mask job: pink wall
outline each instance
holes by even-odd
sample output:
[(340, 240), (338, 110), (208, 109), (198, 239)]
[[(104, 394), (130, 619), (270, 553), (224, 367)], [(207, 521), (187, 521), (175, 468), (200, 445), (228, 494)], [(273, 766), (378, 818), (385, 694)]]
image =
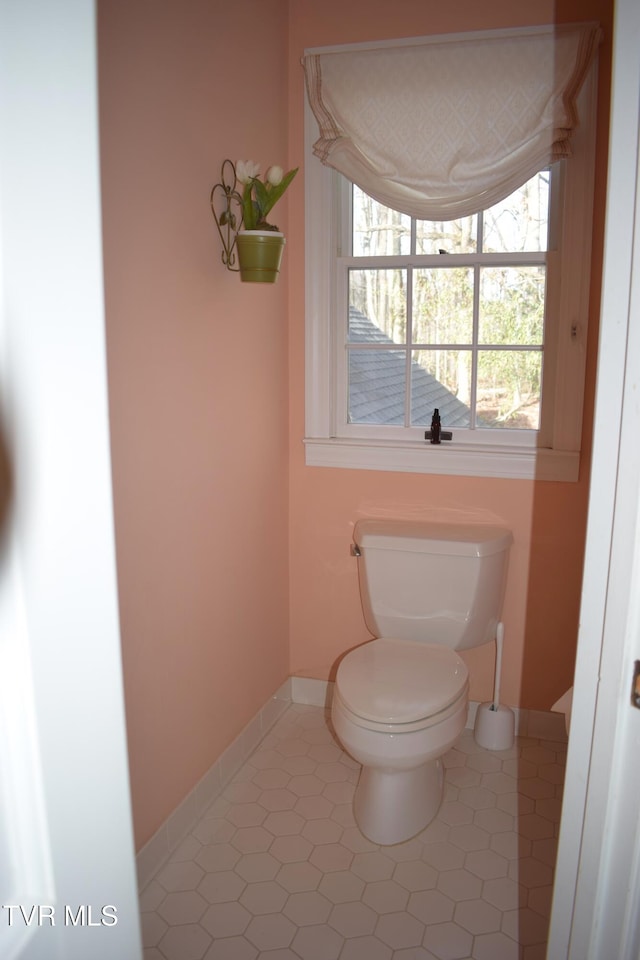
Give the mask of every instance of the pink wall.
[[(290, 218), (290, 383), (291, 457), (290, 463), (291, 673), (321, 678), (332, 676), (338, 656), (369, 636), (361, 617), (355, 562), (349, 555), (353, 523), (361, 516), (409, 518), (472, 518), (502, 522), (512, 529), (514, 537), (504, 613), (505, 647), (502, 693), (506, 703), (545, 710), (571, 684), (575, 652), (588, 488), (588, 461), (595, 361), (606, 160), (611, 19), (611, 0), (575, 0), (513, 4), (512, 0), (461, 0), (448, 4), (410, 0), (353, 0), (348, 5), (339, 0), (298, 0), (290, 6), (289, 130), (291, 164), (303, 163), (303, 81), (300, 59), (305, 47), (426, 34), (545, 22), (596, 19), (604, 23), (606, 38), (601, 54), (600, 118), (591, 320), (583, 463), (579, 484), (570, 484), (445, 477), (305, 467), (302, 439), (304, 435), (304, 210), (296, 203)], [(494, 647), (472, 651), (466, 656), (472, 675), (471, 698), (482, 700), (491, 696)]]
[[(220, 263), (220, 248), (209, 206), (209, 192), (226, 157), (286, 164), (287, 3), (283, 0), (238, 0), (224, 5), (203, 0), (104, 0), (99, 6), (99, 33), (105, 273), (118, 572), (133, 805), (137, 846), (145, 842), (288, 674), (287, 543), (288, 451), (287, 262), (276, 286), (244, 284)], [(298, 206), (302, 201), (302, 183), (289, 190)], [(286, 198), (277, 209), (286, 222)]]

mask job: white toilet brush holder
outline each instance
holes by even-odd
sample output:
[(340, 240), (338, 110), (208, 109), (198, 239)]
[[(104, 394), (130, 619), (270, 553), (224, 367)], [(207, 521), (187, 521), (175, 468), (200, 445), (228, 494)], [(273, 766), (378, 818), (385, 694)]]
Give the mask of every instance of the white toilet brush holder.
[(502, 622), (497, 625), (496, 638), (496, 663), (493, 701), (481, 704), (477, 710), (474, 729), (474, 736), (477, 743), (484, 748), (492, 750), (506, 750), (513, 746), (515, 734), (515, 714), (510, 708), (499, 704), (502, 656), (504, 633), (504, 626)]

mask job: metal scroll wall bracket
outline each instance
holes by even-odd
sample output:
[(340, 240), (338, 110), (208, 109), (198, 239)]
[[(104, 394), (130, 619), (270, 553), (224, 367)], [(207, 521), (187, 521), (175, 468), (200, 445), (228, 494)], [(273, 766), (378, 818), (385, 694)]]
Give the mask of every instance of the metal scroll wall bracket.
[(221, 256), (223, 264), (230, 270), (237, 272), (240, 268), (236, 266), (237, 256), (236, 246), (237, 234), (242, 224), (242, 198), (237, 189), (237, 180), (235, 167), (232, 161), (226, 159), (222, 165), (220, 182), (214, 185), (211, 192), (210, 201), (211, 207), (223, 248)]

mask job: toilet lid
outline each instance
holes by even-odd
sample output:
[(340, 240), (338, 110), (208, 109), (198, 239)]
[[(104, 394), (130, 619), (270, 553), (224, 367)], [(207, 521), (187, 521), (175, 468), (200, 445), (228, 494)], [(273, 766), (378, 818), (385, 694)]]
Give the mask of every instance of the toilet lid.
[(383, 638), (368, 642), (351, 651), (340, 663), (336, 679), (340, 695), (346, 705), (354, 714), (369, 720), (386, 723), (411, 723), (444, 710), (458, 698), (466, 685), (468, 674), (465, 664), (455, 652), (447, 647), (404, 640)]

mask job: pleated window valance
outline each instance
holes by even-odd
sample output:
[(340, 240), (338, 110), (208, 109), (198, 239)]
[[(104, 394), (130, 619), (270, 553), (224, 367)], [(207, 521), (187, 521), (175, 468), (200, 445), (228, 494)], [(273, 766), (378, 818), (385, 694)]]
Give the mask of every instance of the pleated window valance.
[(420, 219), (447, 220), (469, 215), (500, 201), (546, 165), (571, 153), (570, 138), (578, 122), (576, 99), (600, 41), (600, 28), (595, 22), (432, 37), (364, 47), (360, 45), (306, 53), (303, 62), (309, 101), (321, 131), (313, 153), (383, 204)]

